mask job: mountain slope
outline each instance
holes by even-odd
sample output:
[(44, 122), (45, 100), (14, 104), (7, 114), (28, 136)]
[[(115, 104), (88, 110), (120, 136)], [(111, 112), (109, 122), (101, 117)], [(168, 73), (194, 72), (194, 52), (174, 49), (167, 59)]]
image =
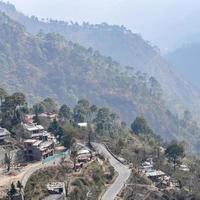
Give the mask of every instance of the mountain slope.
[(190, 44), (186, 44), (172, 52), (167, 55), (166, 54), (166, 59), (168, 59), (174, 66), (177, 70), (178, 71), (179, 71), (189, 80), (197, 86), (200, 86), (200, 81), (199, 77), (200, 71), (200, 56), (199, 58), (200, 52), (200, 44), (198, 43), (194, 43)]
[(29, 102), (35, 103), (42, 98), (48, 97), (52, 97), (60, 103), (66, 103), (72, 105), (80, 98), (86, 98), (92, 102), (100, 106), (108, 106), (114, 111), (120, 114), (126, 122), (131, 123), (137, 115), (143, 115), (148, 121), (153, 130), (165, 139), (186, 140), (191, 151), (200, 152), (199, 146), (200, 142), (200, 130), (197, 123), (193, 122), (192, 117), (179, 118), (177, 114), (169, 111), (159, 82), (154, 78), (133, 70), (131, 66), (126, 68), (132, 73), (127, 73), (127, 70), (109, 57), (102, 56), (99, 52), (94, 51), (90, 48), (87, 49), (79, 45), (66, 40), (61, 36), (57, 34), (46, 34), (40, 33), (36, 35), (32, 35), (25, 31), (24, 27), (12, 20), (4, 14), (0, 13), (0, 86), (5, 88), (12, 92), (19, 91), (23, 92), (27, 95)]
[(1, 85), (9, 89), (9, 91), (21, 91), (28, 95), (29, 100), (36, 102), (35, 98), (51, 96), (58, 100), (61, 104), (66, 101), (72, 105), (80, 98), (88, 98), (92, 101), (102, 105), (108, 105), (123, 114), (126, 120), (130, 122), (135, 117), (138, 112), (147, 109), (146, 107), (150, 104), (157, 110), (162, 109), (159, 84), (155, 87), (152, 83), (157, 81), (152, 78), (150, 79), (141, 74), (137, 74), (130, 76), (125, 72), (119, 64), (108, 57), (101, 56), (99, 53), (65, 40), (62, 36), (55, 34), (41, 34), (33, 36), (25, 31), (22, 26), (11, 20), (5, 14), (0, 14), (0, 65), (1, 71), (0, 75)]
[[(48, 20), (48, 22), (40, 21), (35, 17), (27, 17), (17, 11), (14, 6), (10, 5), (11, 4), (0, 3), (0, 9), (11, 17), (25, 26), (29, 32), (36, 34), (42, 29), (45, 33), (55, 32), (63, 35), (66, 39), (82, 45), (86, 47), (91, 47), (96, 50), (100, 51), (101, 54), (111, 57), (120, 63), (125, 66), (133, 66), (135, 69), (146, 73), (150, 76), (154, 76), (160, 83), (163, 89), (167, 102), (171, 109), (182, 110), (187, 108), (195, 112), (200, 110), (200, 91), (176, 73), (172, 67), (161, 57), (157, 51), (157, 48), (154, 48), (142, 39), (138, 34), (134, 34), (123, 27), (115, 26), (110, 26), (105, 23), (98, 25), (91, 25), (87, 23), (83, 23), (81, 26), (76, 23), (69, 23), (61, 21), (52, 20)], [(131, 74), (131, 68), (128, 68)]]
[(31, 102), (35, 102), (41, 98), (52, 97), (60, 103), (66, 103), (73, 105), (79, 98), (86, 98), (95, 103), (101, 106), (108, 106), (121, 115), (124, 120), (130, 123), (138, 115), (144, 115), (155, 131), (166, 139), (183, 138), (177, 131), (177, 126), (173, 116), (169, 112), (162, 97), (162, 90), (158, 82), (152, 77), (149, 78), (145, 75), (141, 73), (134, 73), (134, 75), (128, 75), (117, 62), (108, 57), (101, 56), (99, 53), (67, 41), (61, 36), (57, 34), (39, 34), (34, 36), (26, 32), (22, 26), (13, 21), (4, 14), (0, 14), (0, 67), (1, 71), (0, 76), (1, 85), (10, 91), (20, 91), (25, 93)]

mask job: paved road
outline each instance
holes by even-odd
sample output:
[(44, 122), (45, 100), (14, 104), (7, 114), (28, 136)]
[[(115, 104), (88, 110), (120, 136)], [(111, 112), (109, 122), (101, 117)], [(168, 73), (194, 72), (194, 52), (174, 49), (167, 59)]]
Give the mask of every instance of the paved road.
[(102, 197), (102, 200), (114, 200), (117, 196), (117, 195), (121, 190), (128, 179), (131, 173), (131, 170), (126, 166), (122, 164), (113, 157), (108, 151), (105, 147), (105, 146), (101, 144), (93, 143), (94, 148), (100, 153), (106, 156), (104, 157), (109, 159), (110, 163), (115, 169), (118, 173), (118, 176), (114, 183), (108, 188)]
[[(45, 163), (39, 162), (38, 163), (38, 164), (29, 168), (24, 174), (21, 180), (23, 186), (25, 187), (28, 180), (31, 176), (31, 175), (37, 171), (46, 167), (57, 166), (59, 165), (62, 159), (63, 158), (59, 157), (57, 158), (56, 158), (52, 160)], [(69, 153), (68, 155), (67, 153), (65, 158), (69, 158)]]
[(24, 172), (24, 174), (21, 179), (21, 182), (24, 188), (25, 188), (27, 182), (31, 175), (37, 171), (38, 170), (43, 168), (42, 162), (39, 162), (37, 165), (33, 166), (32, 166)]

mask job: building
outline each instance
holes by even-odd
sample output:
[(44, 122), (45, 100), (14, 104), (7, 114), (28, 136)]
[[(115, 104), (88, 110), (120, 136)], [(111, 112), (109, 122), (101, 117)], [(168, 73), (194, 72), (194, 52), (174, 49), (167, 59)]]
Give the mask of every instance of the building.
[(49, 193), (49, 196), (46, 197), (42, 200), (66, 200), (66, 194), (65, 183), (63, 182), (50, 182), (52, 183), (48, 183), (47, 186), (46, 186)]
[(27, 132), (31, 135), (32, 134), (39, 133), (44, 131), (44, 127), (40, 125), (34, 124), (36, 123), (31, 123), (27, 124), (23, 123), (23, 127), (26, 132)]
[(87, 162), (91, 160), (92, 158), (92, 154), (90, 150), (86, 149), (82, 149), (78, 151), (77, 156), (77, 161), (80, 162)]
[(35, 133), (31, 134), (31, 139), (43, 140), (43, 141), (47, 140), (52, 137), (50, 133), (46, 131), (41, 131), (43, 132)]
[(3, 142), (4, 144), (6, 140), (9, 139), (10, 135), (10, 132), (6, 129), (0, 127), (0, 141), (1, 145)]
[(64, 192), (65, 188), (65, 183), (63, 182), (50, 182), (52, 183), (48, 183), (46, 187), (47, 187), (48, 192), (51, 194), (62, 194)]
[(190, 170), (188, 166), (184, 164), (182, 164), (181, 166), (180, 164), (179, 170), (186, 172), (189, 172)]
[[(38, 135), (39, 137), (39, 134), (43, 134), (44, 130), (44, 127), (40, 125), (38, 125), (35, 123), (22, 123), (22, 126), (24, 130), (24, 134), (25, 134), (27, 139), (30, 138), (34, 138), (34, 134), (37, 138)], [(38, 134), (37, 137), (35, 134)]]
[(58, 118), (58, 114), (56, 113), (43, 113), (39, 114), (39, 117), (45, 119), (47, 119), (51, 121), (59, 119)]
[(143, 163), (142, 162), (141, 169), (145, 170), (149, 170), (153, 169), (153, 164), (150, 163), (152, 162), (147, 162), (147, 161)]
[(45, 141), (33, 139), (28, 139), (24, 141), (24, 148), (25, 159), (31, 161), (38, 160), (36, 161), (42, 160), (48, 157), (53, 155), (54, 154), (55, 146), (53, 141), (49, 141), (47, 140)]
[(63, 146), (58, 146), (56, 147), (55, 148), (55, 153), (63, 153), (67, 151), (67, 148)]
[(87, 122), (82, 122), (84, 123), (80, 123), (76, 124), (79, 126), (77, 127), (83, 128), (87, 128), (88, 125)]
[(83, 149), (79, 150), (77, 154), (80, 155), (91, 155), (91, 154), (90, 150), (86, 149)]
[(153, 181), (154, 182), (160, 181), (158, 180), (166, 175), (165, 174), (165, 173), (159, 170), (147, 170), (149, 171), (145, 171), (147, 172), (145, 173), (147, 177)]

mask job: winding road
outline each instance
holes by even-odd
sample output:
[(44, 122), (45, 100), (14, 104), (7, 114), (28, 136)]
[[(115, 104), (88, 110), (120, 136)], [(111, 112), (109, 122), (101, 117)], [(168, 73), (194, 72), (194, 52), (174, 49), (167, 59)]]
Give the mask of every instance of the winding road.
[[(42, 162), (38, 162), (38, 165), (37, 163), (34, 167), (34, 165), (27, 170), (24, 174), (21, 180), (23, 186), (25, 187), (28, 180), (32, 175), (32, 174), (41, 169), (48, 167), (54, 166), (58, 166), (60, 163), (62, 159), (63, 158), (54, 158), (56, 159), (52, 159), (51, 161), (44, 163)], [(69, 158), (69, 153), (67, 153), (66, 156), (66, 158)]]
[(131, 173), (131, 170), (128, 168), (129, 167), (124, 165), (114, 158), (106, 148), (104, 145), (96, 143), (93, 143), (94, 148), (101, 154), (104, 155), (105, 158), (108, 158), (110, 163), (115, 169), (118, 174), (118, 176), (113, 184), (108, 187), (108, 188), (102, 197), (101, 200), (115, 200), (115, 199), (121, 190), (128, 179)]

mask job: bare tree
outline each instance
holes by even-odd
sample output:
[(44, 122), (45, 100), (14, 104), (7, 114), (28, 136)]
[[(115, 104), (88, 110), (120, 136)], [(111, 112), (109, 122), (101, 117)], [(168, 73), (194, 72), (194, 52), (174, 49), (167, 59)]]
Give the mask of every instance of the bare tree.
[(76, 164), (78, 153), (76, 146), (76, 143), (72, 145), (70, 156), (73, 161), (74, 169), (76, 172)]
[(5, 152), (4, 161), (4, 162), (7, 168), (8, 173), (9, 172), (11, 167), (12, 157), (10, 152), (9, 150), (6, 154)]

